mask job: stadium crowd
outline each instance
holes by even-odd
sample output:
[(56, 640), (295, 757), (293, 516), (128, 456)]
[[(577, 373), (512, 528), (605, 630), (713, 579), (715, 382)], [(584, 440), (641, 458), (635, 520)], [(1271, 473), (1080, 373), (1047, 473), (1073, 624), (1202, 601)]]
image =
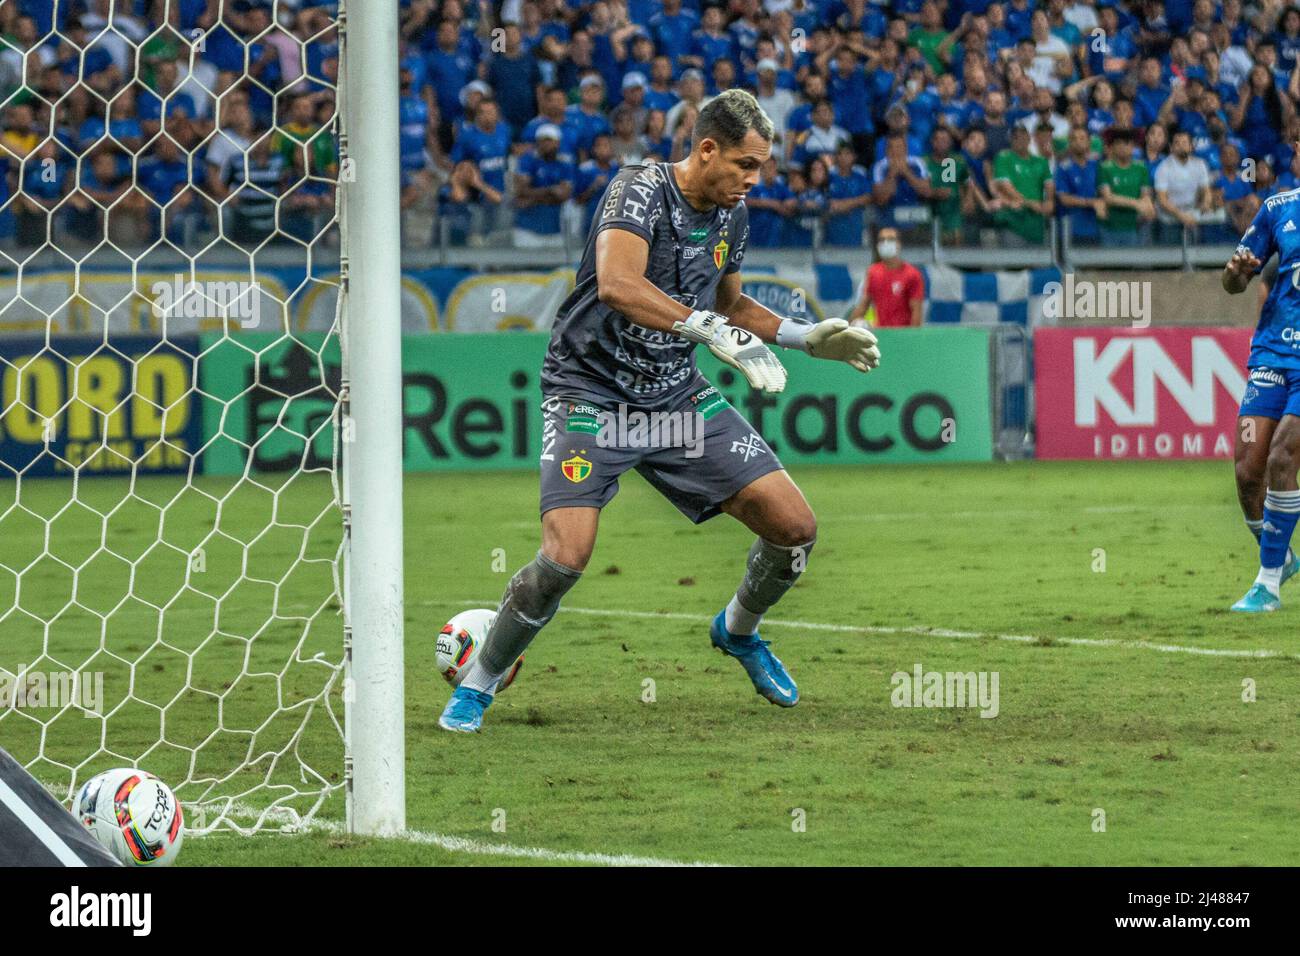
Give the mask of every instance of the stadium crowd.
[[(861, 246), (868, 231), (893, 226), (905, 236), (1004, 246), (1043, 244), (1052, 222), (1075, 243), (1232, 242), (1244, 230), (1264, 197), (1299, 185), (1300, 6), (1238, 0), (889, 0), (594, 0), (401, 0), (400, 147), (404, 210), (428, 209), (449, 241), (551, 247), (583, 236), (607, 181), (622, 164), (683, 157), (698, 108), (724, 88), (750, 89), (777, 125), (773, 155), (748, 199), (753, 247)], [(39, 246), (50, 229), (73, 238), (185, 244), (220, 231), (237, 242), (309, 241), (331, 217), (339, 165), (336, 139), (337, 5), (286, 0), (4, 0), (0, 5), (0, 238)]]

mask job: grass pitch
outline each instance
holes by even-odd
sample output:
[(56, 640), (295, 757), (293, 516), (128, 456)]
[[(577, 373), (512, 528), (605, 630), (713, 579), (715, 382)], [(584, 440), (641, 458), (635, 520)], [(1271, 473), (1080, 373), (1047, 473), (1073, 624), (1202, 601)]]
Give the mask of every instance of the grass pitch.
[[(1238, 513), (1227, 463), (1033, 463), (942, 467), (796, 468), (792, 472), (820, 518), (819, 540), (807, 573), (762, 629), (801, 686), (802, 703), (786, 711), (757, 698), (739, 666), (710, 648), (706, 625), (737, 585), (750, 535), (726, 516), (693, 527), (634, 474), (605, 513), (594, 559), (560, 613), (529, 650), (519, 680), (494, 703), (480, 736), (446, 735), (435, 724), (449, 690), (433, 668), (434, 635), (447, 617), (469, 606), (494, 606), (508, 578), (537, 548), (536, 478), (529, 474), (406, 477), (408, 827), (460, 840), (437, 843), (357, 839), (324, 832), (298, 837), (207, 837), (186, 843), (182, 863), (214, 865), (575, 863), (617, 858), (734, 864), (1296, 864), (1300, 851), (1293, 829), (1295, 780), (1300, 778), (1300, 590), (1285, 587), (1281, 613), (1255, 617), (1226, 612), (1254, 578), (1255, 546)], [(891, 674), (924, 671), (998, 673), (999, 714), (985, 720), (976, 709), (894, 707)], [(26, 484), (23, 494), (66, 501), (66, 483)], [(122, 494), (109, 482), (83, 484), (83, 494)], [(9, 748), (16, 722), (0, 721), (0, 743)], [(327, 803), (323, 817), (341, 819), (340, 796)], [(202, 730), (197, 719), (177, 731), (190, 740)], [(48, 596), (24, 591), (22, 605)]]

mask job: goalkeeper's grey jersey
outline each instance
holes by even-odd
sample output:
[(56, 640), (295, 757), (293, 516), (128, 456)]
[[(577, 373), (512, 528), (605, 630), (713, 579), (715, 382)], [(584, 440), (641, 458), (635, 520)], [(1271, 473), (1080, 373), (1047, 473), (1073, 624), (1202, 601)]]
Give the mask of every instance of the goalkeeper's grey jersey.
[(721, 276), (740, 269), (748, 236), (748, 214), (743, 201), (731, 209), (720, 207), (700, 213), (681, 195), (671, 163), (649, 163), (622, 167), (607, 187), (589, 233), (573, 290), (558, 310), (541, 376), (542, 390), (548, 395), (581, 399), (602, 407), (620, 403), (642, 407), (659, 407), (680, 401), (697, 377), (693, 344), (672, 333), (654, 331), (635, 324), (597, 297), (595, 245), (598, 234), (609, 227), (628, 230), (644, 238), (650, 245), (645, 277), (665, 293), (693, 309), (712, 310)]

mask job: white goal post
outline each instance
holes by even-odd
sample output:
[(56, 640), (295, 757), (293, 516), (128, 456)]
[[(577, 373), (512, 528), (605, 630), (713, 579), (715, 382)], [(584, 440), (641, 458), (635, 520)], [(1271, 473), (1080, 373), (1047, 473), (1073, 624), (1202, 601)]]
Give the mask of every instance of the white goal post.
[(366, 0), (364, 12), (342, 13), (343, 150), (354, 168), (344, 177), (342, 221), (346, 257), (341, 266), (345, 320), (343, 324), (344, 382), (345, 602), (349, 673), (344, 700), (351, 698), (346, 731), (350, 761), (348, 823), (353, 832), (381, 835), (405, 830), (402, 508), (402, 417), (398, 107), (398, 0)]

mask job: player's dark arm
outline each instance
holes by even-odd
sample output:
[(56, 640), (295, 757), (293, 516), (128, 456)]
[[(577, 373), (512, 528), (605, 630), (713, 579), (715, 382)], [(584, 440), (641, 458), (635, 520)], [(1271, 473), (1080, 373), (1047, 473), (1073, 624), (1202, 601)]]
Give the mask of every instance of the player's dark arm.
[(1224, 290), (1230, 294), (1238, 294), (1245, 291), (1252, 276), (1259, 270), (1261, 263), (1259, 259), (1247, 250), (1238, 250), (1225, 266), (1221, 279)]
[(724, 275), (720, 280), (716, 295), (714, 310), (728, 318), (730, 324), (743, 328), (753, 333), (765, 342), (775, 342), (777, 329), (784, 319), (742, 292), (741, 273), (737, 271)]
[(605, 228), (596, 237), (596, 275), (599, 300), (622, 314), (635, 323), (655, 330), (671, 332), (675, 323), (683, 321), (693, 313), (689, 307), (673, 299), (649, 281), (645, 276), (650, 246), (644, 238), (628, 230), (616, 228)]
[[(733, 327), (714, 311), (695, 311), (670, 297), (644, 277), (650, 248), (646, 239), (633, 232), (615, 228), (607, 228), (598, 233), (596, 241), (596, 271), (599, 300), (617, 310), (634, 323), (655, 330), (676, 334), (688, 340), (707, 345), (715, 357), (741, 371), (752, 387), (771, 392), (780, 392), (787, 378), (784, 368), (769, 349), (739, 327)], [(877, 356), (858, 357), (860, 368), (865, 361)]]

